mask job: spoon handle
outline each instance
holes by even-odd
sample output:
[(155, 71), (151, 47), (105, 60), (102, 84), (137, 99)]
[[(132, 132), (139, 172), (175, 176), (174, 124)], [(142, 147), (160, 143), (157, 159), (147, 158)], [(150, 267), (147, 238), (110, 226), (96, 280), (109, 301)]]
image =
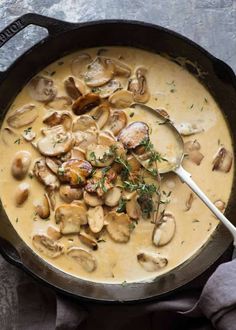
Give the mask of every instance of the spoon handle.
[(236, 229), (234, 226), (220, 211), (210, 200), (203, 192), (193, 180), (190, 173), (185, 170), (182, 166), (181, 166), (174, 170), (174, 171), (184, 183), (186, 183), (192, 190), (206, 205), (213, 213), (225, 226), (230, 231), (232, 235), (234, 240), (233, 245), (236, 246)]

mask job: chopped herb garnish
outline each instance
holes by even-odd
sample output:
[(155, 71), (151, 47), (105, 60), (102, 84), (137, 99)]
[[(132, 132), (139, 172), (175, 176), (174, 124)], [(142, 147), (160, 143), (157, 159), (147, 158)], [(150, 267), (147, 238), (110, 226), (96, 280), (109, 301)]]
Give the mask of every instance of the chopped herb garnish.
[(181, 241), (181, 245), (184, 244), (185, 241), (183, 241), (185, 240)]
[(120, 156), (117, 156), (115, 160), (116, 163), (121, 164), (123, 168), (121, 172), (121, 175), (122, 179), (126, 180), (128, 177), (131, 170), (131, 168), (127, 161)]
[(91, 152), (89, 155), (89, 156), (92, 162), (93, 161), (94, 161), (96, 165), (97, 161), (96, 156), (94, 152)]
[(59, 175), (63, 176), (65, 173), (65, 169), (63, 167), (59, 167), (58, 170), (58, 175)]
[(21, 142), (21, 138), (19, 138), (13, 142), (15, 143), (13, 144), (18, 144), (18, 146)]
[(24, 130), (24, 132), (26, 135), (30, 133), (32, 129), (32, 127), (28, 127), (28, 128)]
[(105, 242), (107, 241), (103, 239), (99, 239), (98, 238), (97, 243)]
[(174, 79), (172, 82), (167, 82), (166, 84), (170, 86), (171, 87), (170, 92), (173, 93), (176, 91), (176, 87)]
[(19, 220), (18, 216), (15, 220), (15, 221), (17, 224)]
[(127, 281), (123, 281), (121, 284), (123, 287), (127, 285)]
[(197, 219), (195, 219), (191, 222), (196, 223), (201, 222)]
[(193, 109), (194, 105), (193, 103), (189, 108), (189, 109)]
[(118, 208), (117, 206), (116, 212), (120, 213), (125, 212), (126, 208), (126, 206), (127, 200), (122, 197), (121, 197), (119, 201)]
[(55, 75), (56, 71), (52, 71), (50, 74), (50, 76), (51, 76)]
[(131, 222), (129, 225), (129, 229), (132, 231), (135, 229), (136, 225), (134, 222)]
[(131, 112), (129, 115), (130, 119), (131, 118), (134, 116), (134, 112)]
[(30, 173), (29, 171), (28, 175), (30, 179), (33, 179), (34, 176), (31, 171)]
[(204, 99), (205, 103), (208, 103), (208, 99), (205, 97)]
[(154, 150), (154, 147), (149, 138), (145, 138), (141, 141), (140, 145), (144, 147), (146, 152), (147, 150), (150, 154), (149, 158), (148, 165), (152, 165), (153, 163), (154, 162), (159, 161), (157, 162), (166, 161), (168, 160), (163, 157), (162, 157), (160, 153)]

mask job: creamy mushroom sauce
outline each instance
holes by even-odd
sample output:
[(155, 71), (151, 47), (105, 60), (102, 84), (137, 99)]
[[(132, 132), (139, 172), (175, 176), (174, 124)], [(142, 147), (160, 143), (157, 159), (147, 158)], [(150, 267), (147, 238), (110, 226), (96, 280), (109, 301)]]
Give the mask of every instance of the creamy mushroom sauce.
[[(120, 243), (116, 241), (116, 231), (111, 236), (104, 228), (101, 234), (94, 234), (94, 244), (98, 246), (96, 251), (82, 242), (77, 233), (62, 235), (54, 230), (48, 230), (49, 225), (60, 230), (60, 224), (55, 224), (55, 212), (51, 210), (48, 217), (48, 202), (46, 198), (40, 208), (36, 208), (45, 193), (45, 186), (38, 181), (33, 172), (35, 160), (43, 157), (35, 146), (38, 140), (43, 138), (41, 131), (42, 127), (48, 127), (41, 122), (47, 116), (55, 111), (62, 112), (59, 108), (61, 104), (45, 103), (42, 94), (36, 101), (34, 87), (25, 86), (16, 98), (8, 112), (2, 126), (2, 138), (0, 146), (1, 159), (0, 186), (1, 200), (12, 224), (23, 240), (38, 254), (49, 263), (65, 272), (81, 278), (99, 282), (119, 283), (137, 281), (147, 281), (174, 268), (198, 253), (211, 236), (218, 224), (217, 220), (200, 200), (173, 174), (167, 174), (162, 177), (159, 191), (161, 200), (159, 213), (165, 209), (165, 220), (172, 219), (167, 230), (173, 231), (164, 235), (160, 226), (155, 238), (158, 247), (153, 244), (153, 217), (144, 220), (140, 214), (139, 220), (126, 219), (131, 225), (129, 229), (125, 228)], [(77, 76), (82, 72), (76, 60), (80, 54), (89, 54), (93, 60), (98, 53), (103, 56), (121, 61), (131, 69), (130, 77), (118, 75), (114, 75), (115, 85), (120, 83), (125, 91), (128, 86), (131, 91), (126, 96), (127, 107), (136, 95), (136, 101), (141, 101), (154, 108), (161, 109), (164, 116), (168, 113), (171, 119), (184, 135), (184, 142), (191, 141), (195, 151), (184, 159), (183, 165), (192, 175), (194, 179), (222, 211), (227, 204), (232, 185), (233, 171), (226, 163), (226, 169), (219, 168), (225, 160), (217, 158), (217, 163), (213, 171), (213, 157), (223, 145), (223, 157), (231, 157), (232, 143), (226, 123), (218, 106), (211, 95), (196, 79), (180, 66), (161, 56), (138, 49), (119, 47), (111, 47), (104, 49), (87, 49), (62, 58), (41, 71), (39, 75), (53, 80), (58, 96), (68, 96), (64, 86), (65, 79), (72, 76), (83, 95), (92, 91), (97, 95), (103, 89), (99, 86), (90, 88)], [(152, 143), (155, 145), (155, 135), (159, 126), (154, 115), (144, 111), (134, 112), (132, 108), (122, 109), (127, 115), (128, 123), (139, 121), (148, 124)], [(16, 121), (7, 120), (18, 109), (29, 104), (34, 105), (37, 112), (37, 118), (20, 128), (10, 127), (9, 122), (14, 126)], [(33, 236), (39, 234), (47, 235), (59, 245), (55, 258), (50, 258), (37, 249), (37, 242), (32, 244)], [(32, 157), (28, 170), (26, 158), (26, 175), (20, 173), (18, 179), (13, 177), (11, 167), (17, 151), (28, 151)], [(85, 81), (88, 85), (92, 82), (99, 85), (109, 80), (109, 71), (99, 75), (100, 63), (94, 63), (91, 71), (87, 75)], [(142, 87), (148, 88), (147, 95), (137, 94), (137, 81), (130, 81), (135, 75), (136, 68), (140, 68), (147, 81), (142, 81)], [(87, 215), (90, 219), (91, 227), (95, 226), (95, 232), (108, 224), (93, 224), (94, 215), (102, 210), (98, 208), (95, 212), (92, 208)], [(109, 98), (112, 104), (111, 111), (121, 107), (119, 94)], [(64, 202), (56, 191), (56, 208)], [(83, 248), (82, 254), (76, 259), (76, 251), (73, 247)], [(106, 207), (105, 213), (109, 213), (113, 209), (117, 210), (117, 205), (113, 207)], [(76, 116), (71, 109), (71, 104), (65, 106), (65, 110)], [(151, 259), (146, 263), (146, 253), (152, 253)], [(62, 209), (58, 216), (60, 220), (66, 210)], [(57, 148), (61, 141), (55, 141), (53, 148)], [(84, 58), (84, 71), (89, 63)], [(151, 182), (158, 186), (157, 180), (151, 179)], [(14, 134), (10, 134), (6, 127), (11, 128)], [(116, 217), (105, 221), (117, 221)], [(61, 255), (60, 244), (64, 247)], [(94, 70), (98, 71), (94, 80)], [(45, 98), (50, 99), (50, 91)], [(81, 225), (81, 231), (84, 227), (89, 225)], [(120, 185), (123, 180), (117, 179)], [(47, 218), (42, 220), (39, 215)], [(78, 97), (76, 90), (74, 98)], [(30, 141), (25, 140), (22, 134)], [(134, 211), (133, 206), (129, 212)]]

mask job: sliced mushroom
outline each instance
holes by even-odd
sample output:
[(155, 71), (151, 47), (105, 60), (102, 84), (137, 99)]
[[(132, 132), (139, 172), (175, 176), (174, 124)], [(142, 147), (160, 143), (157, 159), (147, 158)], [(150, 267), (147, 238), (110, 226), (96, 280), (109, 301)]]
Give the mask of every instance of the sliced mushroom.
[(29, 184), (25, 182), (21, 182), (23, 183), (19, 184), (15, 192), (15, 203), (17, 207), (21, 206), (27, 199), (29, 195)]
[(202, 153), (199, 151), (201, 147), (198, 141), (196, 140), (192, 141), (187, 141), (184, 145), (184, 151), (187, 155), (188, 160), (189, 159), (197, 165), (200, 165), (204, 157)]
[(55, 258), (61, 255), (64, 251), (64, 246), (49, 237), (45, 235), (42, 235), (38, 234), (33, 236), (32, 242), (34, 246), (38, 251), (42, 253), (46, 256), (51, 258)]
[(72, 133), (68, 132), (60, 132), (62, 133), (50, 134), (43, 137), (38, 140), (37, 145), (39, 152), (43, 155), (52, 157), (53, 156), (57, 156), (65, 153), (69, 151), (73, 146), (75, 141), (73, 136)]
[(128, 78), (131, 74), (131, 70), (129, 66), (123, 62), (120, 61), (116, 59), (111, 59), (113, 64), (114, 64), (115, 69), (114, 71), (116, 76), (120, 76)]
[(103, 202), (102, 198), (99, 197), (95, 194), (89, 193), (86, 191), (84, 191), (83, 196), (84, 200), (86, 204), (92, 207), (95, 207), (103, 204)]
[(84, 160), (74, 159), (70, 159), (62, 164), (59, 168), (58, 171), (58, 176), (62, 182), (67, 182), (72, 185), (82, 185), (86, 182), (86, 178), (90, 175), (92, 171), (92, 167), (90, 163)]
[(19, 139), (19, 135), (10, 128), (8, 127), (6, 127), (2, 129), (1, 134), (2, 141), (8, 146), (12, 145), (13, 144)]
[(73, 134), (75, 138), (75, 145), (79, 147), (81, 150), (85, 152), (88, 146), (92, 144), (97, 143), (97, 132), (88, 130), (86, 132), (78, 131)]
[(222, 212), (224, 211), (226, 206), (225, 202), (223, 202), (223, 201), (219, 199), (220, 200), (215, 201), (214, 203), (217, 208)]
[(47, 102), (45, 103), (52, 101), (55, 97), (57, 93), (57, 91), (55, 87), (54, 88), (54, 84), (53, 80), (42, 76), (35, 76), (37, 77), (32, 78), (28, 85), (29, 94), (34, 100), (42, 102)]
[(226, 173), (230, 171), (232, 165), (233, 159), (232, 153), (228, 151), (225, 147), (220, 147), (213, 159), (213, 164), (212, 171), (216, 170), (219, 171)]
[(78, 116), (73, 122), (73, 124), (72, 131), (74, 132), (79, 131), (86, 132), (88, 129), (96, 131), (97, 129), (98, 131), (98, 127), (95, 120), (89, 115), (80, 115), (82, 116)]
[(85, 271), (90, 272), (94, 271), (96, 268), (96, 261), (94, 257), (90, 253), (83, 249), (78, 247), (72, 247), (68, 249), (67, 254), (69, 256), (78, 262), (78, 263)]
[(31, 155), (28, 151), (22, 150), (16, 153), (13, 159), (11, 167), (11, 172), (14, 178), (18, 180), (22, 180), (24, 178), (28, 171), (29, 167), (31, 163)]
[(137, 192), (134, 192), (128, 200), (127, 199), (126, 206), (126, 211), (130, 218), (136, 220), (138, 220), (140, 218), (141, 214), (141, 209), (139, 203), (138, 204), (137, 199), (138, 197)]
[(93, 233), (97, 233), (101, 231), (104, 225), (104, 214), (102, 206), (97, 206), (93, 208), (91, 207), (90, 207), (87, 212), (87, 215), (89, 227)]
[(130, 106), (133, 102), (134, 101), (132, 92), (122, 89), (115, 92), (109, 97), (109, 101), (112, 106), (118, 108), (125, 108), (130, 107)]
[(87, 69), (88, 64), (91, 63), (92, 58), (91, 57), (89, 54), (83, 53), (84, 54), (80, 54), (72, 61), (71, 65), (71, 69), (72, 73), (75, 77), (84, 78), (84, 75)]
[(112, 239), (117, 242), (121, 243), (125, 243), (129, 241), (132, 227), (132, 223), (130, 220), (128, 215), (124, 213), (118, 213), (114, 211), (112, 211), (106, 215), (105, 219), (108, 224), (107, 225), (107, 230)]
[(168, 264), (168, 262), (167, 258), (164, 257), (159, 254), (157, 254), (149, 252), (142, 252), (137, 255), (137, 259), (139, 263), (146, 271), (151, 272), (157, 271), (164, 267)]
[(87, 218), (83, 207), (75, 204), (62, 204), (56, 208), (55, 213), (55, 220), (57, 224), (60, 224), (60, 230), (62, 234), (75, 234), (80, 232), (80, 226), (87, 223)]
[(130, 171), (132, 172), (136, 172), (140, 170), (141, 166), (140, 162), (138, 162), (136, 158), (132, 155), (129, 155), (127, 158), (127, 162), (130, 167)]
[(82, 190), (79, 188), (74, 188), (69, 185), (61, 185), (59, 190), (59, 194), (63, 201), (67, 203), (70, 203), (74, 201), (75, 200), (79, 200), (82, 196)]
[(167, 244), (171, 241), (174, 236), (176, 229), (176, 224), (175, 219), (172, 213), (168, 212), (165, 212), (160, 219), (156, 224), (153, 233), (152, 240), (154, 245), (157, 246), (162, 246)]
[(103, 167), (111, 165), (115, 158), (115, 153), (113, 152), (112, 151), (110, 147), (102, 145), (94, 144), (92, 144), (87, 147), (86, 155), (86, 159), (94, 166), (99, 167)]
[(69, 78), (64, 81), (64, 86), (66, 91), (69, 96), (70, 97), (75, 100), (76, 99), (80, 97), (83, 93), (80, 90), (76, 85), (75, 81), (73, 77), (67, 77)]
[(43, 198), (39, 201), (37, 202), (36, 207), (36, 212), (38, 216), (42, 219), (46, 219), (49, 218), (50, 214), (50, 207), (49, 200), (47, 194), (44, 194)]
[(56, 111), (52, 113), (45, 118), (43, 119), (43, 123), (51, 127), (59, 125), (62, 125), (66, 131), (70, 130), (72, 125), (72, 116), (67, 112), (58, 112)]
[(50, 225), (47, 229), (47, 236), (48, 236), (55, 241), (55, 240), (59, 240), (62, 236), (60, 232), (57, 227), (56, 227)]
[(185, 211), (189, 211), (191, 209), (194, 198), (194, 197), (193, 193), (190, 193), (187, 200), (186, 199), (185, 206), (186, 206)]
[(45, 136), (60, 134), (60, 133), (64, 133), (65, 131), (64, 127), (61, 125), (55, 125), (57, 126), (48, 127), (44, 127), (41, 129), (41, 133)]
[(121, 130), (126, 126), (127, 122), (127, 117), (124, 111), (120, 110), (115, 110), (111, 112), (109, 119), (106, 124), (104, 129), (109, 130), (116, 136), (117, 135), (118, 135)]
[(121, 195), (121, 189), (117, 187), (114, 187), (105, 193), (104, 197), (104, 201), (105, 205), (112, 207), (114, 207), (118, 205)]
[(71, 149), (71, 157), (72, 159), (76, 159), (85, 160), (85, 154), (84, 150), (78, 147), (73, 147), (75, 148)]
[(119, 89), (121, 89), (121, 84), (118, 80), (112, 79), (107, 83), (99, 87), (96, 87), (92, 88), (92, 92), (98, 94), (102, 98), (106, 98), (113, 94), (113, 93)]
[(91, 178), (87, 180), (87, 182), (84, 188), (87, 192), (91, 193), (95, 193), (100, 197), (104, 196), (104, 194), (110, 190), (114, 186), (113, 183), (117, 176), (113, 169), (107, 169), (101, 168), (103, 169), (96, 169), (93, 173)]
[(56, 205), (55, 190), (50, 187), (46, 187), (47, 196), (50, 206), (50, 208), (54, 211)]
[(175, 127), (182, 136), (189, 136), (194, 134), (199, 133), (203, 131), (203, 129), (198, 127), (197, 126), (196, 124), (187, 122), (182, 122), (184, 123), (176, 124)]
[(104, 85), (106, 83), (112, 79), (114, 74), (114, 66), (111, 60), (103, 57), (96, 57), (93, 62), (88, 65), (87, 70), (84, 77), (85, 83), (90, 87), (96, 87)]
[(52, 190), (59, 188), (59, 182), (56, 176), (50, 171), (46, 165), (45, 160), (46, 159), (41, 158), (35, 162), (33, 172), (36, 178), (47, 187)]
[(128, 90), (132, 92), (134, 101), (142, 103), (146, 103), (149, 100), (150, 96), (147, 85), (146, 76), (147, 71), (145, 68), (141, 67), (136, 70), (136, 77), (130, 80), (128, 86)]
[(139, 122), (137, 121), (130, 124), (119, 133), (118, 140), (123, 144), (125, 148), (129, 149), (133, 149), (140, 145), (144, 140), (149, 139), (149, 129), (148, 125), (143, 122)]
[(85, 233), (79, 233), (79, 238), (82, 243), (89, 247), (93, 250), (97, 250), (98, 248), (98, 247), (97, 243), (95, 239), (89, 235)]
[(101, 131), (98, 135), (98, 144), (99, 144), (110, 147), (110, 146), (114, 145), (116, 141), (115, 137), (108, 132), (105, 131)]
[(59, 173), (58, 172), (58, 168), (60, 167), (61, 163), (57, 158), (47, 157), (45, 158), (45, 162), (48, 168), (55, 174)]
[(90, 111), (89, 113), (91, 117), (95, 120), (99, 128), (102, 129), (107, 122), (109, 118), (110, 113), (110, 109), (108, 104), (107, 103), (103, 103), (98, 106)]
[(31, 129), (27, 129), (23, 131), (22, 135), (24, 139), (28, 142), (30, 142), (34, 140), (36, 136), (36, 133), (30, 128)]
[(11, 115), (7, 118), (7, 122), (10, 127), (15, 128), (19, 128), (30, 124), (34, 122), (38, 116), (38, 112), (34, 104), (28, 104), (18, 109)]
[(55, 97), (54, 100), (48, 103), (47, 102), (47, 107), (51, 109), (60, 110), (67, 110), (72, 104), (72, 99), (66, 96), (61, 96), (59, 97)]
[(72, 109), (75, 115), (80, 115), (84, 114), (88, 112), (97, 106), (101, 103), (101, 99), (100, 96), (94, 93), (88, 93), (88, 94), (81, 96), (73, 102)]

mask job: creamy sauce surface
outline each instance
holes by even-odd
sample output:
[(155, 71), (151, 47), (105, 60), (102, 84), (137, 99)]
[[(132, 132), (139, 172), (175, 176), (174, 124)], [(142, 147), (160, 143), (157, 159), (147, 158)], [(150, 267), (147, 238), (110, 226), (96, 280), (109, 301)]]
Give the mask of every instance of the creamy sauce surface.
[[(38, 218), (35, 214), (35, 201), (43, 195), (44, 190), (42, 184), (28, 176), (23, 180), (30, 185), (30, 194), (25, 203), (20, 207), (16, 207), (14, 201), (14, 193), (19, 182), (12, 177), (10, 167), (16, 152), (20, 150), (28, 150), (32, 155), (32, 159), (38, 158), (39, 154), (30, 143), (26, 142), (20, 135), (26, 127), (15, 130), (19, 136), (6, 144), (1, 141), (0, 146), (1, 159), (0, 170), (0, 195), (3, 205), (12, 224), (21, 237), (32, 249), (49, 263), (63, 271), (83, 279), (99, 282), (119, 283), (137, 281), (147, 281), (176, 267), (192, 257), (210, 238), (219, 222), (195, 195), (190, 210), (186, 211), (186, 203), (190, 194), (189, 188), (185, 185), (173, 174), (167, 174), (163, 176), (161, 190), (165, 192), (163, 198), (170, 201), (166, 205), (166, 210), (174, 214), (176, 222), (176, 232), (170, 243), (161, 247), (155, 247), (152, 243), (152, 237), (153, 225), (150, 220), (140, 219), (132, 233), (129, 241), (125, 244), (114, 242), (106, 232), (98, 246), (98, 251), (91, 251), (97, 262), (97, 269), (89, 274), (73, 260), (65, 254), (55, 259), (51, 259), (39, 253), (32, 244), (32, 236), (36, 233), (45, 233), (49, 225), (55, 226), (53, 212), (47, 221)], [(184, 137), (184, 142), (197, 139), (201, 146), (201, 153), (205, 156), (199, 166), (187, 159), (183, 160), (183, 167), (192, 174), (193, 178), (212, 201), (221, 200), (227, 204), (232, 187), (233, 171), (226, 173), (212, 170), (212, 161), (221, 144), (228, 150), (232, 152), (232, 143), (226, 123), (218, 106), (211, 95), (196, 79), (180, 66), (158, 55), (138, 49), (121, 47), (109, 47), (104, 56), (115, 58), (121, 58), (134, 71), (136, 67), (141, 65), (147, 68), (146, 78), (151, 97), (147, 104), (154, 108), (165, 109), (176, 126), (182, 123), (189, 123), (201, 129), (200, 133)], [(66, 95), (63, 82), (71, 74), (70, 63), (80, 53), (88, 53), (95, 58), (98, 48), (84, 50), (65, 57), (48, 66), (40, 74), (45, 76), (50, 74), (58, 90), (58, 96)], [(49, 112), (43, 103), (32, 100), (26, 86), (19, 94), (10, 108), (6, 118), (17, 109), (30, 102), (37, 106), (39, 115), (35, 122), (29, 125), (39, 137), (42, 124), (42, 119)], [(144, 251), (149, 252), (160, 253), (168, 259), (167, 266), (155, 272), (147, 272), (137, 261), (137, 254)], [(148, 124), (151, 129), (151, 139), (154, 144), (159, 128), (156, 117), (152, 113), (136, 112), (131, 109), (126, 109), (129, 122), (142, 121)], [(76, 234), (61, 237), (60, 242), (68, 247), (76, 245), (90, 250), (80, 242)], [(127, 79), (120, 78), (121, 83), (126, 87)], [(5, 119), (1, 128), (8, 126)], [(61, 203), (59, 195), (56, 202)], [(34, 168), (32, 161), (30, 169)], [(161, 147), (161, 140), (157, 143)]]

